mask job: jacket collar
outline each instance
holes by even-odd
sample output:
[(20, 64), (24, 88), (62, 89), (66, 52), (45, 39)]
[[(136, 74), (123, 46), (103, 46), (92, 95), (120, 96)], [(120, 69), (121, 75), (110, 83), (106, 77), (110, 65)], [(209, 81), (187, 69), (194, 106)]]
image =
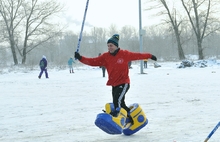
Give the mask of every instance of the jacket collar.
[(109, 53), (113, 56), (114, 56), (119, 52), (120, 48), (117, 48), (113, 53)]

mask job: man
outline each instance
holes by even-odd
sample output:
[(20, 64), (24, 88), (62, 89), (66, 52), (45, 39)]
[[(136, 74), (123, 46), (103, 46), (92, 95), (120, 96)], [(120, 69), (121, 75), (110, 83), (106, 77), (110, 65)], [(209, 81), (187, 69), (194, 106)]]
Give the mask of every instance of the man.
[(119, 43), (118, 45), (119, 38), (119, 34), (115, 34), (107, 41), (108, 51), (97, 57), (93, 58), (88, 58), (84, 56), (82, 56), (77, 52), (75, 52), (75, 58), (79, 60), (81, 62), (88, 65), (93, 66), (103, 66), (107, 69), (108, 77), (107, 85), (112, 86), (112, 95), (115, 111), (111, 113), (113, 116), (117, 116), (119, 108), (124, 108), (127, 112), (129, 118), (129, 116), (130, 108), (127, 107), (125, 103), (125, 95), (127, 91), (128, 91), (130, 87), (130, 83), (128, 63), (131, 61), (136, 60), (141, 60), (150, 58), (151, 59), (156, 61), (157, 60), (156, 56), (153, 55), (149, 53), (143, 53), (131, 52), (127, 50), (123, 50), (119, 48)]

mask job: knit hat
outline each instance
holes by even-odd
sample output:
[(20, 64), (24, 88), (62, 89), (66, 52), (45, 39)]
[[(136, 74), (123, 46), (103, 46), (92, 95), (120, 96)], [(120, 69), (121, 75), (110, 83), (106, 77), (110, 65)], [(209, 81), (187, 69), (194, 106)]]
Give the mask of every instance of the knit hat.
[(44, 55), (43, 54), (42, 58), (46, 59), (46, 56)]
[(118, 47), (119, 35), (120, 34), (115, 34), (107, 41), (107, 45), (109, 43), (111, 43)]

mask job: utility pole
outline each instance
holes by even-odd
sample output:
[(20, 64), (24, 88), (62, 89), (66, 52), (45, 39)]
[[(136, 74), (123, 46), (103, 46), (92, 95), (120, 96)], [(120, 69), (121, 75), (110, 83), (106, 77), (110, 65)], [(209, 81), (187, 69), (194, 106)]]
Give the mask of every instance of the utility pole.
[[(143, 51), (143, 34), (142, 25), (142, 21), (141, 10), (142, 12), (141, 5), (141, 0), (139, 0), (139, 39), (140, 53), (144, 52)], [(140, 60), (140, 73), (143, 74), (143, 60)]]

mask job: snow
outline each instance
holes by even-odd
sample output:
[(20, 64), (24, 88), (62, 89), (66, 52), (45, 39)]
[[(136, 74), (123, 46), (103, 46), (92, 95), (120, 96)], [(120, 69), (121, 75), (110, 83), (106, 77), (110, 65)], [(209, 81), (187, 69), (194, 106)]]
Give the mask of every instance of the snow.
[[(139, 103), (148, 118), (149, 122), (143, 129), (131, 136), (119, 135), (111, 135), (107, 134), (93, 124), (97, 114), (102, 112), (106, 103), (111, 102), (111, 87), (106, 86), (107, 77), (103, 78), (101, 69), (97, 67), (90, 67), (85, 65), (76, 67), (74, 74), (70, 74), (68, 70), (48, 69), (49, 79), (46, 79), (43, 75), (41, 79), (36, 78), (40, 71), (38, 68), (31, 70), (17, 70), (3, 71), (0, 75), (0, 141), (3, 142), (97, 142), (126, 142), (130, 141), (137, 142), (200, 142), (204, 140), (220, 120), (220, 67), (219, 63), (211, 64), (210, 62), (206, 68), (191, 67), (182, 69), (177, 68), (180, 62), (160, 62), (161, 68), (154, 68), (152, 62), (148, 62), (148, 69), (144, 69), (145, 74), (140, 74), (140, 68), (139, 64), (132, 64), (133, 69), (130, 69), (131, 87), (126, 96), (126, 101), (127, 105), (135, 103)], [(219, 142), (220, 138), (220, 130), (218, 129), (209, 140), (211, 142)]]

